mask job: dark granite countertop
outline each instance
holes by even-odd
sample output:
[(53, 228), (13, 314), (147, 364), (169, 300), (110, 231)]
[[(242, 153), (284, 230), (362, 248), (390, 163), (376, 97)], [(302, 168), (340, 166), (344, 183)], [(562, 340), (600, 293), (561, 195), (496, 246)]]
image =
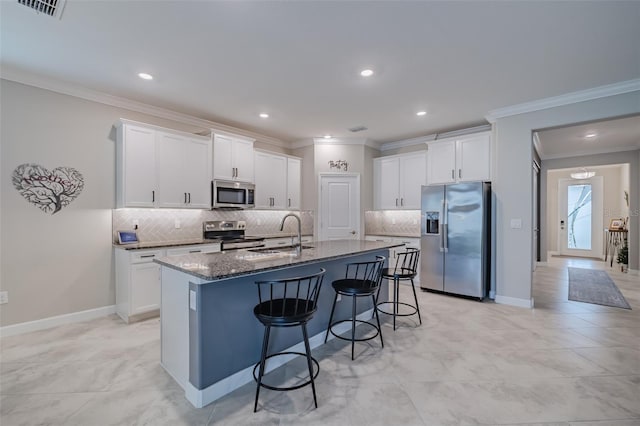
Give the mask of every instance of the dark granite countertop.
[[(140, 242), (135, 244), (123, 244), (113, 243), (113, 246), (120, 249), (129, 250), (135, 250), (157, 248), (163, 248), (185, 246), (189, 245), (210, 244), (215, 244), (220, 242), (199, 238), (195, 239), (173, 241)], [(247, 236), (253, 236), (262, 237), (266, 239), (285, 238), (289, 238), (292, 236), (297, 236), (296, 234), (280, 233), (281, 234), (257, 235), (251, 235), (247, 234)], [(302, 237), (314, 236), (312, 234), (303, 234)]]
[(246, 251), (239, 251), (205, 254), (188, 254), (177, 256), (154, 259), (154, 262), (207, 281), (213, 281), (246, 275), (309, 263), (335, 259), (351, 255), (355, 255), (387, 248), (400, 246), (402, 244), (372, 241), (356, 240), (334, 240), (332, 241), (322, 241), (304, 245), (311, 248), (302, 250), (301, 256), (289, 255), (276, 255), (268, 253), (261, 253)]

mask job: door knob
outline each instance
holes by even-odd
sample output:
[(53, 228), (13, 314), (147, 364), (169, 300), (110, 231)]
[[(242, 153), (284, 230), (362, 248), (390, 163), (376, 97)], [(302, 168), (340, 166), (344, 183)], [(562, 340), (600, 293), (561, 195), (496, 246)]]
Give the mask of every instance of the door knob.
[(355, 229), (354, 231), (353, 229), (351, 232), (352, 235), (355, 235), (356, 233)]

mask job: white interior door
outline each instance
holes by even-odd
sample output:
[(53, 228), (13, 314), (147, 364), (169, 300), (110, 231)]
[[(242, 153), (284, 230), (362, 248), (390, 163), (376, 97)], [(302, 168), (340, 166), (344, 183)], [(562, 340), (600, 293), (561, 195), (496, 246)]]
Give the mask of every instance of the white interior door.
[(360, 239), (360, 176), (356, 174), (320, 174), (319, 216), (318, 221), (319, 233), (319, 240), (354, 239)]
[(559, 244), (561, 254), (565, 255), (602, 258), (603, 241), (603, 176), (595, 176), (589, 179), (580, 180), (570, 179), (561, 179), (558, 184), (559, 206), (559, 230), (558, 234), (560, 239)]

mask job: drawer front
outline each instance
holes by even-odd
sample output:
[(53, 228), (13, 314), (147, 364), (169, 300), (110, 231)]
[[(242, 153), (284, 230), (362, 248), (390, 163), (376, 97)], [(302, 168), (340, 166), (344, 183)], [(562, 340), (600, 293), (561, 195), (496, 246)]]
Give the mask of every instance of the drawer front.
[(151, 262), (156, 258), (163, 257), (163, 250), (147, 250), (143, 251), (135, 251), (130, 254), (130, 259), (131, 263), (147, 263)]

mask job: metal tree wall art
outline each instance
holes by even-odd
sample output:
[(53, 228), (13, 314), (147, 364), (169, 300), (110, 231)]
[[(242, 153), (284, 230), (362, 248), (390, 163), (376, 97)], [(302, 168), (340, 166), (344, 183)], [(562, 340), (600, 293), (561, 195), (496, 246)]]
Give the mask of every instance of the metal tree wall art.
[(50, 171), (41, 165), (33, 164), (22, 164), (15, 169), (12, 176), (12, 181), (14, 186), (23, 197), (29, 202), (47, 213), (55, 214), (70, 203), (79, 196), (83, 189), (84, 185), (84, 180), (82, 174), (75, 169), (70, 167), (58, 167)]

